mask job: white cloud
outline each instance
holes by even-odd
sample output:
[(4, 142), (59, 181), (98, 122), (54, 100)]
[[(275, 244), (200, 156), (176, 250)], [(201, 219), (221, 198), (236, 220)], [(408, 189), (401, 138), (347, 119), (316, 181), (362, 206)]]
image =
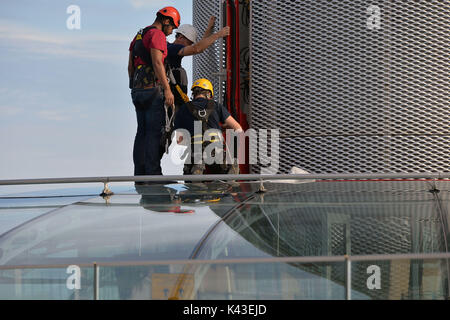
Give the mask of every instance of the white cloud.
[(30, 110), (38, 110), (41, 106), (41, 101), (48, 101), (51, 97), (50, 93), (39, 90), (24, 90), (20, 88), (12, 88), (0, 87), (0, 115), (12, 116), (18, 115)]
[(50, 35), (40, 32), (34, 28), (30, 28), (7, 21), (3, 20), (0, 20), (0, 39), (8, 40), (13, 41), (24, 41), (37, 42), (49, 44), (60, 45), (64, 43), (64, 39), (60, 37), (55, 37), (54, 35)]
[(24, 112), (24, 108), (9, 106), (0, 106), (0, 116), (13, 116), (21, 114)]
[(53, 121), (65, 121), (70, 119), (70, 117), (69, 115), (57, 110), (40, 110), (42, 111), (38, 111), (37, 114), (41, 119)]
[(131, 5), (135, 8), (144, 8), (142, 7), (151, 8), (158, 8), (162, 6), (162, 2), (158, 0), (130, 0)]
[(74, 101), (70, 104), (70, 108), (64, 101), (55, 101), (48, 105), (38, 107), (33, 113), (36, 117), (42, 120), (57, 122), (68, 121), (77, 121), (89, 119), (89, 116), (83, 110), (83, 105), (79, 105)]
[[(36, 29), (10, 22), (11, 21), (0, 20), (0, 43), (6, 43), (6, 46), (14, 50), (36, 54), (59, 56), (94, 60), (118, 62), (125, 60), (124, 55), (127, 55), (128, 37), (105, 34), (101, 34), (83, 33), (83, 31), (72, 31), (62, 34), (43, 32)], [(118, 47), (126, 48), (123, 51), (117, 50)]]

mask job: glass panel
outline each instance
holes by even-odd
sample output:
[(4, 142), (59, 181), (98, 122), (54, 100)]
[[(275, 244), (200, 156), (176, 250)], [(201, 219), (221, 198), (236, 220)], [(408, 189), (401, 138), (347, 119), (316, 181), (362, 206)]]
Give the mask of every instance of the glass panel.
[[(29, 192), (23, 192), (14, 194), (0, 195), (0, 235), (10, 230), (39, 216), (78, 201), (90, 198), (98, 195), (93, 190), (87, 189), (63, 189), (59, 190), (44, 190)], [(17, 187), (16, 185), (16, 190), (21, 190)], [(90, 195), (88, 191), (92, 192)]]
[(93, 267), (81, 268), (74, 266), (69, 266), (66, 268), (38, 268), (34, 269), (30, 268), (0, 270), (0, 299), (25, 300), (86, 300), (93, 299)]
[[(268, 192), (258, 193), (260, 183), (194, 183), (145, 186), (132, 191), (118, 192), (108, 197), (85, 197), (89, 194), (80, 192), (71, 199), (67, 191), (62, 198), (0, 199), (0, 266), (74, 264), (131, 263), (167, 260), (202, 259), (206, 260), (252, 258), (361, 255), (448, 252), (449, 235), (448, 182), (410, 181), (353, 181), (349, 182), (323, 181), (303, 183), (263, 183)], [(262, 264), (246, 264), (212, 265), (194, 268), (195, 300), (227, 296), (253, 299), (281, 299), (287, 296), (291, 299), (345, 299), (345, 268), (343, 263), (326, 265)], [(377, 264), (382, 275), (380, 289), (367, 289), (368, 269), (370, 264), (355, 261), (352, 270), (352, 299), (440, 299), (448, 294), (448, 267), (441, 262), (438, 268), (430, 266), (435, 262), (413, 260), (406, 267), (404, 261), (396, 262), (382, 261)], [(181, 266), (174, 265), (145, 267), (100, 267), (101, 299), (154, 298), (152, 282), (170, 283), (174, 277), (163, 274), (189, 274)], [(18, 277), (13, 271), (1, 271), (2, 297), (15, 297), (18, 292), (37, 299), (39, 295), (21, 288), (22, 283), (38, 288), (38, 283), (47, 288), (52, 277), (43, 269), (34, 273), (29, 269), (23, 269)], [(90, 289), (88, 293), (76, 291), (79, 299), (93, 296), (92, 278), (88, 273), (81, 278)], [(62, 289), (43, 290), (43, 297), (72, 297)], [(304, 279), (294, 293), (282, 289), (284, 284), (291, 285), (290, 276), (296, 279)], [(225, 292), (214, 289), (214, 280), (228, 286)], [(57, 279), (62, 286), (67, 275), (64, 271)], [(158, 293), (159, 298), (170, 293), (163, 290)], [(304, 285), (311, 280), (314, 285)]]
[[(224, 300), (249, 299), (253, 300), (276, 299), (302, 300), (307, 299), (345, 299), (344, 267), (344, 263), (289, 264), (273, 262), (275, 263), (241, 263), (186, 265), (130, 266), (116, 266), (100, 267), (99, 299), (188, 299), (200, 300), (217, 299)], [(339, 274), (339, 280), (335, 281), (330, 278), (334, 274)]]
[(447, 244), (450, 240), (445, 228), (450, 217), (447, 208), (448, 197), (446, 192), (429, 192), (433, 189), (432, 182), (423, 181), (407, 182), (394, 181), (384, 182), (369, 181), (345, 182), (320, 182), (297, 184), (266, 183), (267, 193), (253, 195), (244, 205), (235, 208), (223, 221), (245, 239), (268, 254), (276, 256), (306, 256), (355, 255), (448, 252)]
[[(314, 263), (247, 262), (243, 263), (231, 263), (104, 266), (98, 267), (98, 299), (115, 300), (140, 299), (227, 300), (247, 299), (252, 300), (282, 299), (295, 300), (346, 300), (346, 269), (345, 262)], [(423, 300), (444, 300), (449, 298), (449, 259), (404, 260), (352, 262), (351, 287), (351, 300), (402, 300), (406, 299)], [(0, 299), (44, 299), (75, 300), (94, 299), (94, 267), (79, 267), (73, 265), (66, 268), (21, 268), (0, 270)]]
[(449, 265), (450, 259), (429, 259), (425, 260), (403, 260), (352, 262), (352, 299), (359, 299), (355, 294), (356, 292), (367, 295), (370, 299), (395, 300), (404, 300), (408, 299), (419, 300), (445, 300), (449, 298)]
[(16, 227), (33, 219), (50, 211), (56, 209), (52, 207), (53, 208), (35, 208), (27, 209), (29, 208), (15, 209), (0, 209), (0, 235), (1, 235)]
[(140, 205), (140, 196), (134, 195), (114, 195), (109, 203), (100, 197), (64, 207), (21, 225), (13, 231), (0, 237), (0, 265), (18, 265), (82, 263), (91, 263), (95, 261), (122, 261), (178, 259), (188, 259), (208, 229), (220, 219), (207, 207), (195, 207), (185, 206), (179, 207), (187, 213), (161, 211), (154, 207), (150, 208)]

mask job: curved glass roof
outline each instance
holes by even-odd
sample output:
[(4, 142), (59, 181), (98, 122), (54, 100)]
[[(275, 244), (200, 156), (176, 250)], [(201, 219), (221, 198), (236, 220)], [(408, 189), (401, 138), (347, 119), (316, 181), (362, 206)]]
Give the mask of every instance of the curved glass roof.
[[(194, 274), (191, 298), (225, 299), (231, 296), (245, 298), (346, 298), (346, 266), (344, 262), (282, 262), (269, 259), (292, 257), (331, 257), (423, 253), (448, 253), (449, 232), (448, 215), (450, 181), (318, 181), (306, 183), (264, 182), (266, 193), (259, 192), (260, 183), (234, 182), (194, 183), (117, 188), (112, 196), (102, 197), (90, 189), (71, 191), (54, 191), (17, 195), (0, 196), (0, 267), (4, 268), (0, 282), (0, 297), (8, 297), (1, 280), (13, 278), (6, 272), (15, 269), (30, 269), (58, 265), (88, 265), (94, 263), (113, 268), (115, 264), (129, 267), (166, 261), (167, 267), (162, 274)], [(416, 261), (410, 260), (407, 266), (386, 260), (376, 262), (386, 276), (380, 290), (367, 289), (368, 268), (374, 261), (356, 263), (352, 268), (353, 298), (419, 297), (416, 291), (424, 288), (423, 271), (428, 267), (434, 270), (436, 284), (432, 290), (436, 299), (448, 295), (448, 259), (415, 265)], [(226, 265), (228, 269), (228, 279), (234, 279), (226, 293), (218, 289), (208, 289), (208, 283), (227, 272), (216, 271)], [(189, 269), (172, 266), (178, 260), (209, 260), (206, 264)], [(309, 288), (309, 293), (284, 288), (282, 284), (291, 278)], [(131, 290), (128, 296), (118, 289), (115, 295), (104, 288), (102, 297), (131, 298), (141, 297)], [(263, 284), (267, 295), (262, 294), (257, 287), (251, 285), (252, 281)], [(157, 298), (156, 293), (149, 289), (142, 298)], [(393, 280), (402, 282), (401, 289), (392, 289)], [(146, 277), (156, 283), (152, 277), (159, 273), (154, 271)], [(398, 280), (405, 272), (407, 280)], [(115, 271), (116, 287), (120, 281)], [(406, 268), (403, 274), (397, 268)], [(245, 289), (238, 287), (247, 282)], [(245, 259), (245, 263), (239, 263), (238, 259)], [(216, 266), (212, 261), (221, 261)]]

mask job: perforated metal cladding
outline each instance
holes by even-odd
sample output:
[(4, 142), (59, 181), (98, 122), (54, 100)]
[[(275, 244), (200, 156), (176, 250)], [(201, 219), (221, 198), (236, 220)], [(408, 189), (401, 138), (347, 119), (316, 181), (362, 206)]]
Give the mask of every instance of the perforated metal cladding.
[[(193, 79), (206, 78), (212, 82), (215, 95), (215, 100), (222, 102), (221, 92), (220, 88), (223, 88), (223, 83), (226, 78), (220, 78), (219, 74), (223, 63), (223, 54), (221, 55), (220, 50), (221, 46), (223, 48), (220, 44), (223, 40), (218, 40), (202, 53), (194, 56), (193, 61)], [(199, 32), (199, 40), (201, 38), (208, 25), (211, 16), (216, 16), (216, 29), (212, 32), (217, 32), (220, 25), (221, 9), (220, 11), (221, 1), (215, 1), (193, 0), (193, 25)]]
[[(251, 1), (250, 21), (250, 57), (251, 61), (250, 102), (251, 109), (250, 124), (253, 129), (281, 129), (279, 172), (288, 172), (293, 165), (314, 173), (407, 172), (450, 171), (448, 152), (450, 133), (450, 111), (448, 89), (450, 85), (450, 39), (448, 32), (450, 21), (450, 2), (446, 1), (280, 1)], [(375, 12), (367, 10), (372, 4), (380, 8), (380, 28), (369, 28), (367, 23)], [(261, 165), (252, 166), (252, 172), (259, 172)]]
[[(299, 184), (265, 183), (268, 193), (260, 197), (264, 199), (264, 215), (258, 215), (250, 208), (240, 208), (241, 216), (234, 219), (244, 218), (247, 223), (242, 225), (255, 232), (238, 233), (252, 243), (276, 256), (342, 255), (346, 254), (359, 255), (425, 253), (448, 252), (448, 218), (449, 182), (416, 181), (404, 182), (366, 182), (318, 182)], [(403, 265), (398, 261), (369, 261), (352, 263), (352, 290), (366, 294), (373, 299), (400, 299), (402, 294), (411, 294), (408, 284), (415, 277), (414, 272), (409, 267), (410, 260), (404, 260), (408, 265)], [(298, 265), (304, 270), (324, 277), (345, 285), (345, 265), (337, 264), (331, 267), (318, 264)], [(370, 275), (367, 270), (372, 264), (381, 268), (381, 288), (376, 290), (367, 289), (367, 280)], [(428, 192), (435, 186), (441, 192), (435, 193)], [(256, 241), (249, 240), (253, 234), (259, 234)], [(433, 272), (440, 272), (438, 264)], [(271, 195), (271, 191), (283, 192)], [(261, 200), (253, 199), (256, 203)], [(436, 281), (437, 286), (442, 285)], [(447, 270), (445, 265), (442, 270)]]
[[(449, 171), (449, 162), (448, 151), (450, 144), (450, 135), (403, 135), (373, 136), (369, 135), (357, 136), (348, 136), (324, 136), (289, 138), (281, 139), (279, 147), (280, 163), (280, 171), (289, 172), (291, 166), (297, 166), (310, 172), (323, 173), (331, 173), (336, 172), (340, 173), (383, 172), (420, 172)], [(262, 157), (263, 161), (270, 162), (271, 153), (269, 151), (267, 157)]]

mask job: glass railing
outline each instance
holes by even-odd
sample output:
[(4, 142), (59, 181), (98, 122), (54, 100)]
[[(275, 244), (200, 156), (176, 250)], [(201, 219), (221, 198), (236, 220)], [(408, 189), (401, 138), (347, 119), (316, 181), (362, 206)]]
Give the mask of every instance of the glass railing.
[(450, 254), (439, 254), (409, 255), (309, 257), (203, 260), (142, 261), (133, 263), (113, 262), (88, 265), (20, 266), (0, 266), (0, 299), (92, 300), (139, 299), (170, 300), (312, 300), (429, 300), (445, 300), (450, 298), (448, 294)]

